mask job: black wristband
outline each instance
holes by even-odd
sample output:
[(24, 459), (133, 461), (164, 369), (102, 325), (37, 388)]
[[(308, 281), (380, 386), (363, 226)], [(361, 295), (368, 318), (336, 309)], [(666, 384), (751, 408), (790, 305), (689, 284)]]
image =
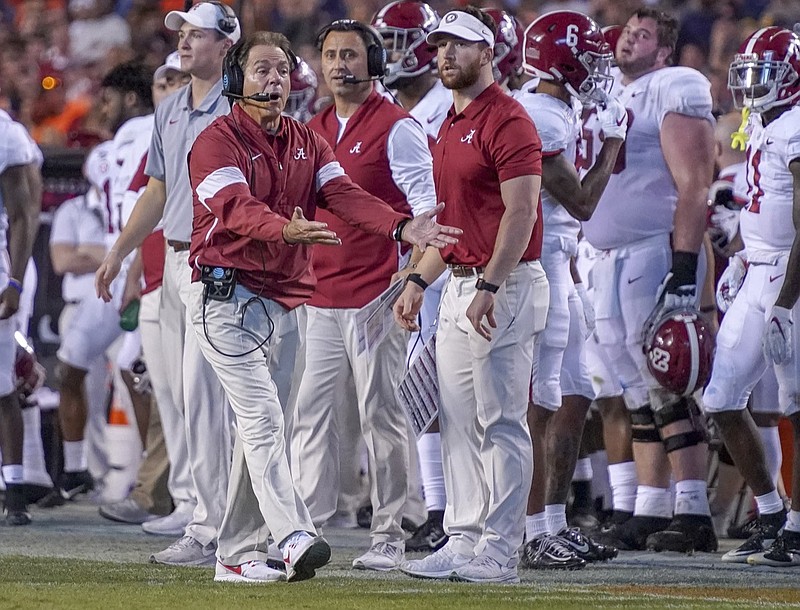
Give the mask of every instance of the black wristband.
[(419, 273), (412, 273), (407, 276), (406, 281), (411, 282), (419, 286), (423, 291), (427, 289), (429, 285), (422, 277)]
[(672, 255), (672, 266), (671, 271), (673, 275), (673, 280), (676, 285), (692, 285), (696, 284), (696, 276), (698, 259), (698, 255), (690, 252), (674, 251)]
[(484, 290), (489, 292), (493, 294), (497, 293), (500, 287), (497, 285), (486, 282), (483, 278), (478, 278), (476, 285), (477, 290)]
[(403, 229), (410, 220), (408, 217), (399, 221), (391, 237), (396, 241), (402, 241), (402, 233)]

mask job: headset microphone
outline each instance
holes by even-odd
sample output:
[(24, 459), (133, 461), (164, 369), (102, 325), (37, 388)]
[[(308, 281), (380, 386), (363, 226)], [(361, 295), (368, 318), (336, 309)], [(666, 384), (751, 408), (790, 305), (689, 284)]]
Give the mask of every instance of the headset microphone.
[(259, 93), (248, 96), (244, 96), (240, 99), (250, 100), (256, 102), (264, 102), (277, 101), (281, 97), (279, 93), (270, 93), (266, 94), (262, 93)]

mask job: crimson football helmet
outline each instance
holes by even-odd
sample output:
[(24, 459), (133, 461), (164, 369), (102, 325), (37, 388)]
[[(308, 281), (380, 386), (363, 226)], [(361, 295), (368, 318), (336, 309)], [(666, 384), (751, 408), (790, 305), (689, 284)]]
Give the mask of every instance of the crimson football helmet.
[(715, 346), (715, 342), (709, 325), (694, 308), (682, 308), (665, 313), (662, 317), (651, 326), (645, 338), (644, 348), (648, 369), (659, 384), (671, 392), (683, 396), (688, 396), (704, 386), (710, 377)]
[(572, 95), (585, 104), (603, 103), (613, 83), (610, 71), (613, 55), (598, 24), (585, 15), (571, 11), (555, 11), (542, 16), (529, 25), (524, 34), (524, 66), (525, 71), (544, 80), (563, 84)]
[(21, 332), (17, 331), (15, 333), (16, 348), (15, 363), (15, 371), (17, 390), (26, 398), (43, 385), (46, 374), (44, 367), (39, 363), (32, 347), (25, 337)]
[(318, 78), (313, 69), (302, 59), (298, 57), (296, 67), (291, 73), (291, 88), (284, 111), (284, 113), (299, 121), (304, 123), (310, 120), (316, 113)]
[[(607, 44), (609, 45), (612, 56), (615, 56), (617, 44), (624, 28), (622, 25), (610, 25), (602, 28), (602, 33)], [(616, 60), (612, 58), (612, 65), (616, 65)]]
[(384, 39), (388, 55), (387, 72), (384, 82), (388, 87), (400, 78), (413, 78), (430, 70), (435, 64), (437, 53), (435, 47), (427, 43), (426, 36), (438, 26), (440, 18), (437, 12), (426, 3), (412, 0), (399, 0), (388, 4), (379, 11), (373, 19), (371, 24)]
[(747, 107), (753, 111), (762, 112), (778, 106), (795, 104), (800, 94), (800, 38), (794, 32), (775, 26), (759, 29), (743, 43), (730, 66), (728, 78), (728, 86), (731, 91), (737, 108)]
[(497, 33), (495, 40), (493, 66), (499, 73), (498, 82), (506, 81), (509, 77), (521, 75), (522, 69), (522, 46), (524, 35), (523, 30), (517, 19), (503, 10), (494, 8), (487, 8), (483, 11), (490, 15), (497, 25)]

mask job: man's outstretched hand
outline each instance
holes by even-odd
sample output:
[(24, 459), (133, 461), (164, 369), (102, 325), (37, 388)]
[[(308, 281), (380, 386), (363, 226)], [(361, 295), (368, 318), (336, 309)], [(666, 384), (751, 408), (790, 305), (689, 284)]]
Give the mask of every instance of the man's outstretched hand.
[(441, 225), (436, 222), (435, 217), (446, 205), (442, 202), (430, 210), (411, 219), (402, 229), (401, 240), (416, 246), (423, 251), (429, 246), (441, 249), (449, 245), (458, 243), (458, 237), (464, 232), (459, 228)]
[(334, 245), (341, 245), (341, 241), (338, 237), (335, 232), (327, 229), (327, 223), (307, 220), (304, 216), (302, 209), (296, 206), (290, 222), (283, 227), (283, 238), (286, 243), (291, 244), (311, 244)]

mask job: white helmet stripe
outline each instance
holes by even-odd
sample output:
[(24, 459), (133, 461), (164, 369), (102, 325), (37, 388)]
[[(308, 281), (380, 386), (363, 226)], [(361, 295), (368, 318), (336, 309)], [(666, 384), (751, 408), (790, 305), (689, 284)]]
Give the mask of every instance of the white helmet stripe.
[(753, 48), (756, 42), (761, 36), (768, 28), (762, 28), (751, 36), (745, 49), (745, 54), (749, 54), (753, 52)]
[(693, 393), (699, 376), (699, 341), (693, 317), (685, 317), (684, 322), (690, 346), (690, 357), (691, 363), (687, 387), (683, 395), (687, 396)]

